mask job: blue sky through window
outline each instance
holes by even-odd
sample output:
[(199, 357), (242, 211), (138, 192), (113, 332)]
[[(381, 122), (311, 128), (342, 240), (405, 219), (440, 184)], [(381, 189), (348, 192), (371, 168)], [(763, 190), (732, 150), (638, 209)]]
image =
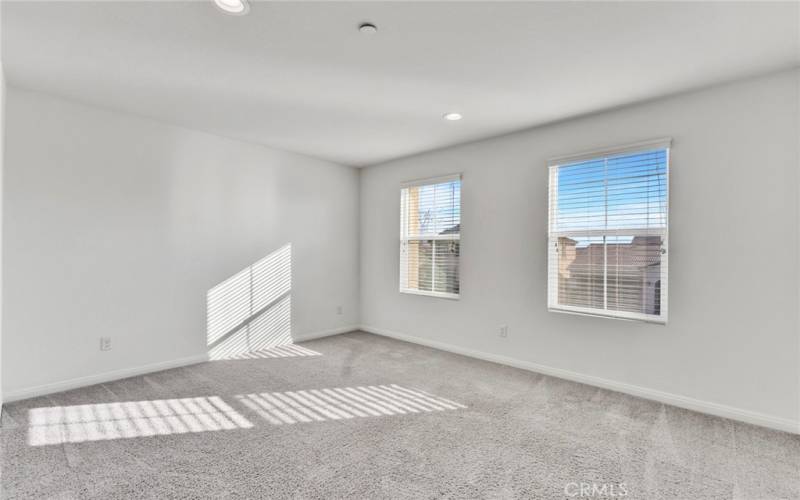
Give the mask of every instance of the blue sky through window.
[(419, 186), (419, 204), (418, 209), (420, 224), (420, 234), (440, 234), (460, 224), (460, 179), (443, 183)]
[[(589, 160), (560, 166), (557, 172), (558, 184), (554, 230), (559, 232), (589, 230), (611, 230), (623, 237), (626, 229), (648, 229), (661, 230), (667, 227), (667, 150), (660, 149)], [(590, 243), (587, 238), (572, 238), (578, 240), (578, 246)]]

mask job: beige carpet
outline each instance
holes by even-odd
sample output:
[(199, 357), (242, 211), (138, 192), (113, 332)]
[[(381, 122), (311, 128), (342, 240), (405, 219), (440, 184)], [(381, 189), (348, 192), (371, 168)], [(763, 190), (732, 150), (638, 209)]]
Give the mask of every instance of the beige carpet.
[(800, 437), (683, 410), (603, 390), (362, 333), (352, 333), (287, 347), (245, 359), (211, 362), (9, 404), (2, 417), (2, 498), (349, 498), (550, 498), (735, 499), (800, 498)]

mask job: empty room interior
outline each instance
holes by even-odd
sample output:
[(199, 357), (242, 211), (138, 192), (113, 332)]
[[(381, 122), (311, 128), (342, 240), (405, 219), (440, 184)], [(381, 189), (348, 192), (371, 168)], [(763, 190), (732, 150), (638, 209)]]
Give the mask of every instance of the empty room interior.
[(0, 198), (0, 497), (6, 499), (502, 499), (800, 499), (800, 1), (609, 1), (261, 1), (257, 0), (53, 1), (0, 0)]

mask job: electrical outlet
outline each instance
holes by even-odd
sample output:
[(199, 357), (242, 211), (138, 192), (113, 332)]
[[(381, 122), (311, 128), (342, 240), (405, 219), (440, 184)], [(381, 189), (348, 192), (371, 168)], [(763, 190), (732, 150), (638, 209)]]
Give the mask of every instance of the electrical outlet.
[(341, 305), (339, 305), (338, 307), (337, 305), (336, 311), (337, 315), (342, 315), (343, 313), (343, 309)]
[(111, 350), (112, 346), (111, 343), (111, 338), (109, 337), (101, 337), (100, 340), (100, 350), (103, 351), (107, 351)]
[(506, 325), (501, 325), (499, 329), (499, 336), (503, 338), (507, 338), (508, 334), (508, 326)]

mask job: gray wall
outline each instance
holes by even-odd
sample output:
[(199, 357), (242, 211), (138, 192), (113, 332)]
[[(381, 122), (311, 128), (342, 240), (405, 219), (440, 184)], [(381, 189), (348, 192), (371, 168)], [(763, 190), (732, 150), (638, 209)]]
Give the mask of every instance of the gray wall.
[[(5, 194), (4, 317), (3, 382), (7, 399), (64, 386), (64, 382), (87, 383), (102, 374), (200, 356), (206, 353), (206, 292), (215, 285), (286, 244), (292, 243), (292, 332), (298, 336), (358, 324), (358, 170), (330, 163), (162, 124), (135, 116), (104, 111), (53, 97), (10, 88), (7, 103), (7, 155)], [(112, 351), (99, 352), (99, 337), (112, 336)]]
[[(368, 329), (454, 349), (516, 361), (594, 383), (704, 409), (736, 417), (784, 428), (797, 428), (799, 386), (798, 303), (798, 74), (795, 70), (542, 127), (515, 134), (402, 159), (361, 171), (361, 322)], [(668, 136), (674, 137), (671, 166), (669, 321), (667, 326), (553, 313), (546, 311), (547, 157)], [(463, 171), (462, 216), (461, 300), (456, 301), (398, 293), (399, 185), (403, 181)], [(501, 324), (510, 326), (507, 340), (497, 336)]]

